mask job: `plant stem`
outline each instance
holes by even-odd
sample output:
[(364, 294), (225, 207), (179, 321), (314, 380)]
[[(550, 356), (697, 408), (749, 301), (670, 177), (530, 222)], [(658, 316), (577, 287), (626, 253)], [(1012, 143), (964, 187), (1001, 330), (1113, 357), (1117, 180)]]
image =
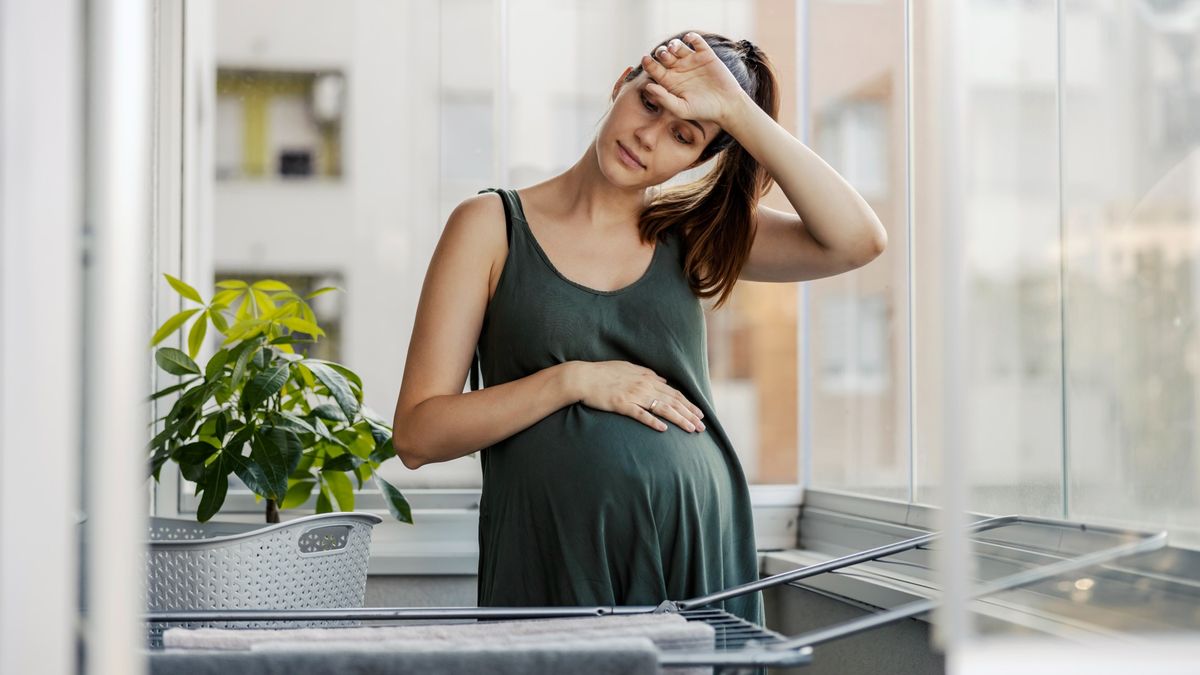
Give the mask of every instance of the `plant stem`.
[(267, 499), (266, 514), (266, 522), (270, 524), (280, 523), (280, 517), (278, 507), (274, 499)]

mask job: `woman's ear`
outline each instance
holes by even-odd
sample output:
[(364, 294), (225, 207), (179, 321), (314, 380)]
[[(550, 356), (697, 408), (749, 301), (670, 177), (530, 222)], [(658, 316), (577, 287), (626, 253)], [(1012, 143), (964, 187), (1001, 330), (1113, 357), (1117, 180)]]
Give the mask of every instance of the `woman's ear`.
[(612, 91), (612, 100), (615, 100), (621, 88), (621, 87), (629, 73), (633, 70), (633, 66), (628, 66), (617, 79)]

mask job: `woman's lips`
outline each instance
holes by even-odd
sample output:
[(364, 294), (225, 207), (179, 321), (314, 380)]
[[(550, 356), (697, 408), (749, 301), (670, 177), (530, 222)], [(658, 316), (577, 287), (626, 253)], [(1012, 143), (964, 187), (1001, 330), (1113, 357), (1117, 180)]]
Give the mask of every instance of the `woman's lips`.
[(638, 161), (630, 152), (626, 150), (622, 144), (618, 141), (617, 143), (618, 147), (618, 153), (625, 164), (631, 168), (644, 169), (645, 167), (641, 165)]

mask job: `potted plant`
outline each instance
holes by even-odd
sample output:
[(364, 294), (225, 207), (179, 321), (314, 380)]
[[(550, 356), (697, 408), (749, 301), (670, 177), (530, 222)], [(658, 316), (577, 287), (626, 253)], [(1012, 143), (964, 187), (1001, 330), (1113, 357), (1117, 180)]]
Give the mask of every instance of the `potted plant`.
[[(348, 473), (353, 475), (359, 489), (373, 476), (394, 518), (412, 524), (411, 508), (399, 490), (376, 474), (381, 463), (394, 456), (391, 427), (363, 404), (362, 379), (343, 365), (298, 353), (293, 345), (316, 342), (324, 333), (307, 301), (338, 288), (324, 287), (302, 297), (281, 281), (221, 280), (207, 303), (193, 287), (166, 273), (167, 283), (186, 300), (197, 305), (169, 317), (151, 337), (151, 349), (193, 320), (187, 332), (187, 351), (161, 346), (153, 354), (160, 369), (184, 379), (151, 395), (150, 401), (178, 392), (174, 405), (159, 419), (164, 425), (148, 444), (150, 476), (157, 480), (163, 463), (173, 461), (201, 495), (197, 521), (206, 522), (223, 506), (231, 473), (256, 494), (256, 501), (266, 500), (266, 522), (279, 523), (279, 510), (301, 506), (317, 491), (316, 513), (354, 510), (354, 493)], [(202, 368), (195, 360), (211, 325), (224, 339)]]

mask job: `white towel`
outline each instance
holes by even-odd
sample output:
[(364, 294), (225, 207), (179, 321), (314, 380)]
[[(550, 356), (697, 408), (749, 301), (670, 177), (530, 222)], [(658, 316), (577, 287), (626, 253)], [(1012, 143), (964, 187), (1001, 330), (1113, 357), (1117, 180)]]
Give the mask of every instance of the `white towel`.
[(446, 641), (473, 642), (483, 639), (511, 642), (527, 636), (536, 640), (565, 639), (589, 639), (607, 637), (640, 636), (649, 637), (659, 649), (682, 649), (713, 648), (715, 632), (714, 628), (702, 622), (689, 622), (679, 614), (638, 614), (632, 615), (491, 621), (468, 623), (335, 628), (310, 628), (276, 629), (168, 628), (163, 635), (163, 647), (168, 648), (247, 650), (257, 643), (286, 641), (290, 642), (345, 641)]
[[(150, 675), (228, 675), (232, 673), (255, 673), (259, 675), (327, 675), (334, 673), (365, 675), (390, 675), (396, 673), (420, 673), (424, 675), (557, 675), (586, 672), (590, 675), (665, 675), (658, 663), (658, 653), (651, 641), (643, 636), (589, 641), (558, 642), (551, 644), (488, 646), (475, 644), (456, 644), (448, 649), (443, 642), (415, 646), (410, 644), (399, 650), (387, 649), (389, 643), (335, 642), (312, 644), (246, 651), (178, 650), (156, 650), (149, 653)], [(275, 646), (265, 642), (262, 647)]]

